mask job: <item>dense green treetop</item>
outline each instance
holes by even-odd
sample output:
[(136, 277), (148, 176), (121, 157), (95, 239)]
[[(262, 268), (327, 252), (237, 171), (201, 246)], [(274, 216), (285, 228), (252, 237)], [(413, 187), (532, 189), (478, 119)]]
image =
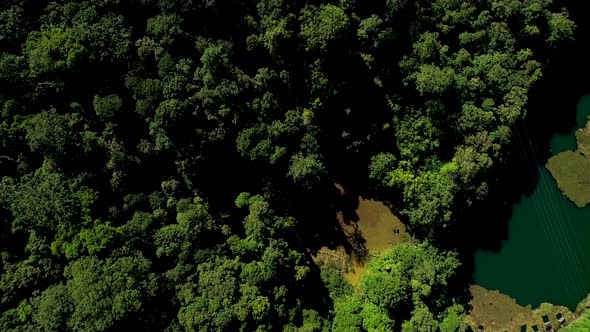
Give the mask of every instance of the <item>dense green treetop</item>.
[(448, 293), (448, 283), (454, 276), (459, 263), (455, 255), (448, 253), (440, 253), (434, 248), (427, 244), (416, 245), (405, 243), (396, 246), (372, 261), (355, 292), (336, 298), (334, 310), (333, 331), (388, 331), (401, 329), (403, 331), (439, 331), (456, 331), (465, 327), (463, 318), (464, 312), (462, 307), (453, 303)]

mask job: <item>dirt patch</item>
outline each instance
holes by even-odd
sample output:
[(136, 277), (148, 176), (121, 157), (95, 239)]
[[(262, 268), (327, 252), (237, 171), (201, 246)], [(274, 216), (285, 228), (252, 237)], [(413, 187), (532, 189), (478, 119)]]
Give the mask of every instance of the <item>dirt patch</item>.
[(347, 272), (343, 274), (344, 279), (350, 284), (354, 286), (358, 285), (362, 276), (367, 268), (367, 262), (360, 259), (356, 257), (352, 257), (351, 261), (352, 263), (352, 269)]
[[(410, 236), (407, 232), (404, 224), (381, 202), (363, 198), (359, 196), (357, 206), (353, 215), (338, 212), (336, 216), (343, 233), (347, 239), (350, 250), (346, 251), (342, 245), (333, 250), (323, 246), (314, 258), (315, 263), (319, 265), (325, 264), (342, 272), (345, 279), (353, 285), (357, 285), (366, 268), (366, 263), (371, 257), (392, 246), (410, 240)], [(342, 195), (346, 195), (344, 188), (336, 183), (336, 187)]]
[(354, 285), (358, 284), (362, 275), (366, 269), (366, 265), (364, 261), (356, 255), (351, 253), (347, 253), (344, 247), (340, 246), (335, 249), (330, 249), (326, 247), (322, 247), (315, 256), (312, 256), (313, 260), (318, 266), (322, 266), (340, 271), (343, 277), (349, 284)]
[(322, 247), (314, 257), (313, 255), (314, 262), (318, 265), (326, 266), (327, 267), (338, 270), (344, 273), (346, 273), (352, 270), (352, 263), (349, 256), (346, 252), (342, 246), (341, 246), (336, 249), (330, 249), (326, 247)]

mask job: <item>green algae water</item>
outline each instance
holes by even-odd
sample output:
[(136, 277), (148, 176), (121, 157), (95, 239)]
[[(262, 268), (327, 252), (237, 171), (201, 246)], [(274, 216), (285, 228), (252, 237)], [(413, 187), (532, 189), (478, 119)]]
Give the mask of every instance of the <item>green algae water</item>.
[[(576, 207), (558, 188), (555, 180), (543, 165), (539, 165), (539, 180), (532, 195), (522, 197), (520, 202), (513, 207), (513, 213), (508, 225), (508, 240), (504, 241), (499, 252), (479, 251), (475, 254), (475, 268), (474, 277), (475, 283), (489, 289), (498, 290), (513, 297), (521, 305), (531, 305), (535, 307), (544, 302), (566, 306), (573, 310), (577, 305), (590, 291), (590, 206), (581, 209)], [(563, 151), (576, 149), (575, 131), (585, 125), (590, 114), (590, 95), (585, 95), (579, 102), (576, 115), (577, 120), (576, 127), (567, 135), (555, 135), (550, 142), (551, 151), (553, 155)], [(527, 144), (522, 144), (521, 148), (523, 155), (527, 155)]]

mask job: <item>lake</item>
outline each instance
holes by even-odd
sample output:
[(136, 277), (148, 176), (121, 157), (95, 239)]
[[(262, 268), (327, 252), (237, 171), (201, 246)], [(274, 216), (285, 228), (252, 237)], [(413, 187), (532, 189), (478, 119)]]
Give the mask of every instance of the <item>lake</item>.
[[(508, 224), (508, 240), (504, 241), (499, 252), (479, 250), (475, 255), (475, 271), (473, 276), (475, 283), (489, 289), (498, 290), (516, 299), (519, 304), (537, 306), (544, 302), (566, 306), (573, 310), (581, 300), (585, 298), (590, 291), (590, 206), (581, 209), (561, 193), (555, 180), (543, 165), (536, 165), (539, 169), (539, 179), (531, 196), (523, 196), (518, 204), (514, 204), (512, 216)], [(576, 115), (577, 121), (576, 127), (567, 135), (556, 134), (550, 141), (551, 152), (553, 155), (566, 150), (576, 150), (575, 131), (585, 125), (590, 114), (590, 95), (585, 95), (579, 102)], [(531, 161), (535, 158), (527, 133), (522, 132), (518, 134), (520, 153)]]

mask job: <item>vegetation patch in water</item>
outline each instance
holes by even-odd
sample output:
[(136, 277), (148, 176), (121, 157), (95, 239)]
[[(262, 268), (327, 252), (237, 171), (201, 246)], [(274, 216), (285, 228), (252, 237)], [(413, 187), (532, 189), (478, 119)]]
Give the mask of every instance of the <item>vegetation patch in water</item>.
[(559, 187), (567, 197), (573, 201), (580, 208), (590, 203), (590, 120), (585, 128), (580, 129), (576, 132), (576, 136), (578, 144), (578, 150), (574, 151), (564, 151), (550, 158), (547, 164), (548, 169), (556, 180)]

